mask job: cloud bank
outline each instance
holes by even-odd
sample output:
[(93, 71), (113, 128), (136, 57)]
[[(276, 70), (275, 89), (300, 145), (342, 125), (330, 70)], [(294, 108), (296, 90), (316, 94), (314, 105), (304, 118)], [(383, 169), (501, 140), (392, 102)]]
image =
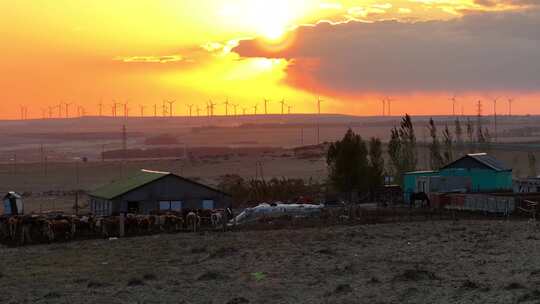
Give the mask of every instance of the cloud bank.
[[(477, 92), (506, 91), (527, 93), (540, 92), (540, 14), (540, 7), (525, 10), (487, 13), (472, 13), (454, 20), (421, 22), (383, 21), (369, 23), (353, 22), (338, 24), (320, 23), (314, 26), (303, 26), (296, 29), (294, 43), (284, 50), (267, 49), (263, 40), (243, 40), (233, 51), (244, 57), (286, 58), (292, 60), (288, 70), (288, 81), (303, 89), (350, 94), (361, 94), (367, 92), (407, 93), (412, 92)], [(509, 0), (505, 2), (519, 5), (536, 4), (536, 0)], [(496, 1), (477, 0), (478, 4), (489, 5)]]

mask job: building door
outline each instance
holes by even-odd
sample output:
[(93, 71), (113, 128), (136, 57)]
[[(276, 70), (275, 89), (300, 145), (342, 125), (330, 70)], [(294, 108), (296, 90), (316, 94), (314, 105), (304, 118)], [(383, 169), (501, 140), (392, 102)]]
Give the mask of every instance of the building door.
[(138, 202), (128, 202), (128, 213), (135, 214), (141, 213), (140, 212), (140, 203)]

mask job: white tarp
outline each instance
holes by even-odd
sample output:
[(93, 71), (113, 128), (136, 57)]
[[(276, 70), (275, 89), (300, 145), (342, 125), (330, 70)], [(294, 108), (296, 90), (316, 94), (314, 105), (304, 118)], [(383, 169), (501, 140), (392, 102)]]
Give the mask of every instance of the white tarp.
[(252, 208), (248, 208), (243, 211), (237, 216), (231, 220), (231, 224), (241, 224), (251, 222), (264, 217), (280, 217), (285, 215), (289, 215), (295, 217), (301, 217), (318, 216), (325, 205), (299, 204), (285, 204), (281, 202), (277, 203), (271, 204), (264, 203)]

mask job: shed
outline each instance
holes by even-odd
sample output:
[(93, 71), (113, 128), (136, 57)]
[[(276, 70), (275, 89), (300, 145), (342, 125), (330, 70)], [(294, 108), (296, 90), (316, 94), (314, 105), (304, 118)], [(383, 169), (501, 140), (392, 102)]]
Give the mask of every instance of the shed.
[(22, 195), (16, 192), (12, 191), (10, 191), (5, 195), (3, 199), (4, 213), (6, 215), (20, 215), (24, 214), (24, 207)]
[(493, 157), (485, 153), (479, 153), (465, 155), (457, 160), (448, 164), (439, 170), (435, 171), (409, 172), (404, 175), (404, 197), (406, 202), (409, 202), (410, 194), (415, 192), (436, 193), (464, 192), (471, 193), (478, 193), (512, 191), (513, 187), (512, 174), (512, 169), (506, 166), (501, 162)]
[(221, 191), (205, 185), (168, 172), (144, 170), (130, 177), (99, 188), (89, 194), (91, 212), (98, 216), (105, 216), (122, 213), (149, 214), (154, 212), (175, 211), (181, 211), (185, 209), (221, 209), (230, 208), (232, 203), (232, 197)]

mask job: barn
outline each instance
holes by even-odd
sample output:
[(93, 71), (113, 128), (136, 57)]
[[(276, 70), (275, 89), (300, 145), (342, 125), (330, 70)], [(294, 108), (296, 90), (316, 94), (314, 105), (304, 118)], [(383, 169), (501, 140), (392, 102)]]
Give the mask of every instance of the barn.
[(404, 196), (405, 202), (409, 203), (410, 194), (419, 192), (432, 193), (448, 193), (452, 192), (475, 193), (498, 192), (512, 192), (513, 188), (512, 173), (512, 169), (493, 157), (485, 153), (479, 153), (475, 154), (468, 154), (436, 171), (431, 171), (409, 172), (404, 175)]
[(232, 197), (224, 192), (168, 172), (143, 170), (133, 176), (110, 184), (97, 189), (89, 194), (91, 212), (98, 216), (108, 216), (122, 213), (149, 214), (154, 212), (181, 211), (185, 209), (223, 209), (232, 207)]

